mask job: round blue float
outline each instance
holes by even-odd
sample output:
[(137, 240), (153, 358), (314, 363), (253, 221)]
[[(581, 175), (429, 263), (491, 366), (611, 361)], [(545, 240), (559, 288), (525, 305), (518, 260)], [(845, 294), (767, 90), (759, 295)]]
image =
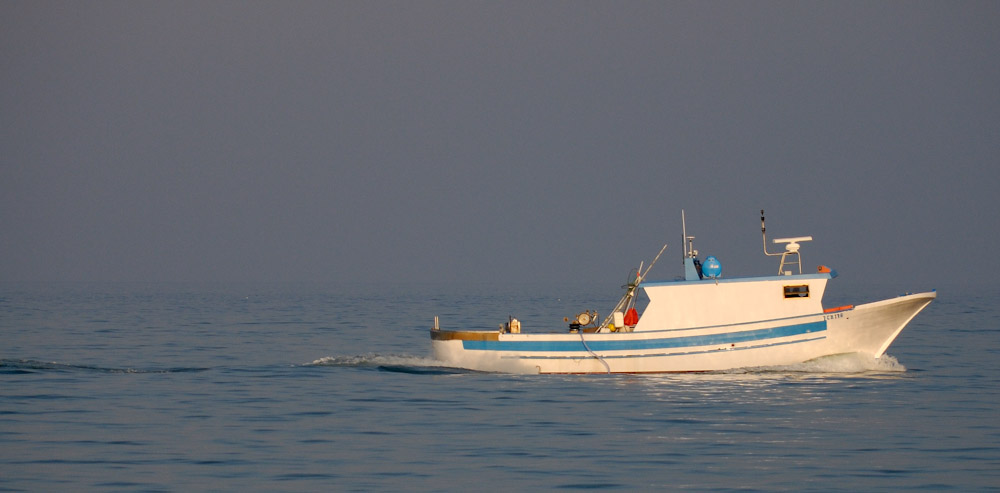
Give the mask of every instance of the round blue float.
[(707, 256), (702, 265), (702, 273), (704, 277), (716, 278), (721, 276), (722, 269), (721, 264), (716, 257), (712, 256)]

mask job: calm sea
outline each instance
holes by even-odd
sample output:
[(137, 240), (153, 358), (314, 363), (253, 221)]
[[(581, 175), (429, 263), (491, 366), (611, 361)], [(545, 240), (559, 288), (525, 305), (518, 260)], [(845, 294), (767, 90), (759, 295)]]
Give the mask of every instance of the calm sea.
[[(641, 376), (540, 376), (473, 373), (441, 368), (430, 357), (428, 330), (436, 314), (445, 328), (493, 328), (513, 314), (529, 328), (562, 326), (562, 318), (586, 309), (608, 310), (621, 293), (572, 287), (513, 286), (186, 284), (0, 284), (0, 491), (174, 491), (197, 490), (308, 491), (612, 489), (645, 490), (1000, 490), (1000, 289), (941, 288), (938, 299), (913, 321), (880, 362), (847, 356), (787, 368), (751, 369), (720, 373)], [(828, 304), (871, 301), (900, 294), (863, 286), (850, 293), (832, 293)]]

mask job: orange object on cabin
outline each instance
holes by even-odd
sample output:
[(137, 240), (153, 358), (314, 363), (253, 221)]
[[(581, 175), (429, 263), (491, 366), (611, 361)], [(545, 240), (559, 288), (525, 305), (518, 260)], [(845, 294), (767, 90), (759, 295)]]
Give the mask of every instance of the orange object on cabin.
[(853, 303), (852, 305), (847, 305), (836, 307), (835, 307), (824, 309), (824, 313), (828, 313), (846, 310), (853, 309), (854, 307)]

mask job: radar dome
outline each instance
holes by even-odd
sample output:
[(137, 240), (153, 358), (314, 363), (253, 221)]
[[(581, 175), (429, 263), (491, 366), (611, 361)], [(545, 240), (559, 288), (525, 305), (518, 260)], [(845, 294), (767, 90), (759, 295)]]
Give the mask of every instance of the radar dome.
[(702, 272), (704, 277), (716, 278), (721, 276), (722, 269), (721, 264), (717, 258), (713, 256), (707, 256), (702, 265)]

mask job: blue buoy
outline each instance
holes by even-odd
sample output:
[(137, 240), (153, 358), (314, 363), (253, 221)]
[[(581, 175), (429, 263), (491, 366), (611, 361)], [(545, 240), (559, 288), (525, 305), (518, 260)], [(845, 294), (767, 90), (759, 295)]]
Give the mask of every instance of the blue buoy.
[(702, 272), (704, 277), (716, 278), (721, 276), (722, 269), (721, 264), (717, 258), (713, 256), (707, 256), (702, 264)]

